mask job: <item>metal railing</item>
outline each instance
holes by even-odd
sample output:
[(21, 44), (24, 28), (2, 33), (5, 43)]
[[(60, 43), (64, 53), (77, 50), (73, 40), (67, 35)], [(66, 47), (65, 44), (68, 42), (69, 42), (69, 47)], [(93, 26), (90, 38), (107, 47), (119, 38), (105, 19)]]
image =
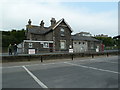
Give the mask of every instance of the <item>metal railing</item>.
[(93, 57), (103, 55), (108, 57), (110, 55), (119, 55), (120, 54), (119, 50), (115, 50), (117, 51), (112, 51), (98, 52), (92, 52), (78, 53), (66, 53), (68, 52), (62, 53), (47, 53), (33, 54), (25, 54), (11, 55), (4, 55), (0, 56), (2, 57), (2, 62), (9, 62), (24, 61), (29, 61), (38, 60), (42, 62), (45, 60), (54, 59), (65, 59), (69, 58), (69, 59), (73, 60), (77, 57), (88, 57), (95, 58)]

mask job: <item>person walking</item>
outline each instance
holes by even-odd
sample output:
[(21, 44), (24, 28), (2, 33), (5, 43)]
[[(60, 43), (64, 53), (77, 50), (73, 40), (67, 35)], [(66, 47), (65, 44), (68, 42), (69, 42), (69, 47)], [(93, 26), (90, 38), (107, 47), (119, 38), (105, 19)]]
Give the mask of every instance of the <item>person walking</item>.
[(9, 55), (12, 55), (12, 45), (10, 44), (8, 48)]
[(17, 55), (17, 44), (14, 44), (13, 48), (14, 50), (14, 55)]

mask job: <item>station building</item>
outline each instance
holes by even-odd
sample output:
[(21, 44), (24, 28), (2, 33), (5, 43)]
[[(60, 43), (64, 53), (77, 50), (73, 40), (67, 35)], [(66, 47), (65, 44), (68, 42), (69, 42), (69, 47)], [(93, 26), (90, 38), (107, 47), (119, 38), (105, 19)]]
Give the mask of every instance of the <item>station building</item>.
[(18, 49), (19, 53), (32, 54), (42, 53), (55, 52), (69, 52), (70, 49), (73, 49), (73, 52), (77, 52), (77, 53), (81, 52), (85, 52), (90, 51), (99, 52), (101, 48), (100, 49), (101, 42), (98, 40), (91, 37), (91, 34), (90, 34), (86, 32), (81, 32), (74, 35), (71, 35), (71, 34), (73, 31), (69, 24), (66, 22), (64, 18), (58, 21), (55, 20), (55, 18), (52, 18), (50, 21), (51, 25), (49, 27), (45, 27), (44, 25), (44, 21), (43, 20), (41, 21), (39, 26), (35, 25), (32, 25), (32, 22), (29, 18), (28, 24), (26, 26), (26, 40), (25, 40), (20, 44), (18, 45)]
[(60, 20), (56, 22), (55, 18), (53, 18), (50, 20), (51, 24), (49, 27), (45, 27), (44, 25), (44, 21), (43, 20), (41, 21), (39, 26), (33, 25), (32, 26), (32, 22), (29, 18), (28, 25), (26, 25), (26, 40), (25, 40), (20, 44), (22, 44), (22, 48), (21, 52), (26, 53), (33, 52), (37, 53), (46, 52), (67, 52), (69, 51), (69, 47), (72, 46), (72, 41), (71, 36), (72, 30), (71, 28), (65, 20), (63, 17), (61, 20)]

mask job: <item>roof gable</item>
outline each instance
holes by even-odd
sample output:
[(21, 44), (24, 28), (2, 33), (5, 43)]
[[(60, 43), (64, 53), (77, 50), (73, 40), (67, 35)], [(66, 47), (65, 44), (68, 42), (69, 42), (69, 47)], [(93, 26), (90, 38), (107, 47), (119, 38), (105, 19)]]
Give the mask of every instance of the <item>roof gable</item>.
[(71, 31), (72, 32), (73, 32), (72, 28), (71, 28), (67, 22), (66, 22), (64, 18), (63, 18), (57, 22), (52, 28), (53, 30), (57, 27), (63, 22), (64, 22)]

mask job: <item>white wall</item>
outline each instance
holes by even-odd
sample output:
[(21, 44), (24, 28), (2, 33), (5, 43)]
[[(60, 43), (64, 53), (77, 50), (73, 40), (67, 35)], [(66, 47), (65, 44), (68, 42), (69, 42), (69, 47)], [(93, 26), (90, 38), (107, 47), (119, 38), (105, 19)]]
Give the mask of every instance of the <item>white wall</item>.
[(88, 46), (86, 41), (73, 41), (73, 51), (76, 52), (84, 52), (88, 51)]

